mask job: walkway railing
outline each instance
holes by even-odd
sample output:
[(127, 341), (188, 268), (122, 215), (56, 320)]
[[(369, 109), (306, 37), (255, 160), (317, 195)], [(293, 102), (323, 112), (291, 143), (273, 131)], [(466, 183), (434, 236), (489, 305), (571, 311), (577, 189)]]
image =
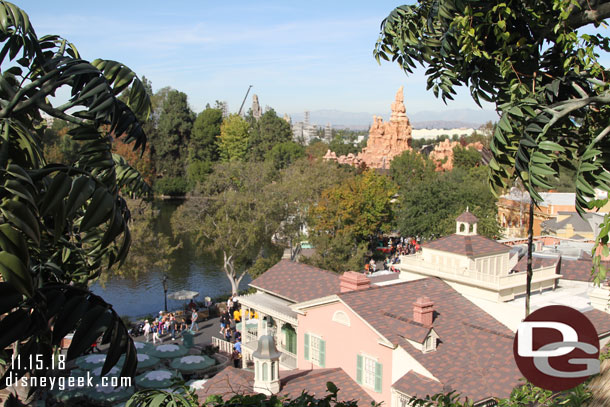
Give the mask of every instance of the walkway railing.
[(212, 337), (212, 345), (219, 348), (219, 351), (224, 353), (231, 354), (233, 351), (233, 346), (234, 344), (230, 342), (216, 337)]

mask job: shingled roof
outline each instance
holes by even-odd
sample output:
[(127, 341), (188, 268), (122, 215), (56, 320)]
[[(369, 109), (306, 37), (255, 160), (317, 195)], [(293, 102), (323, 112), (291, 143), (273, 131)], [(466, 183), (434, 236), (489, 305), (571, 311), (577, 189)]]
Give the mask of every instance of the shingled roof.
[(610, 314), (596, 309), (584, 312), (584, 315), (592, 322), (596, 329), (598, 335), (606, 335), (610, 334)]
[(338, 274), (301, 263), (293, 262), (289, 260), (282, 260), (263, 274), (251, 282), (250, 286), (270, 293), (294, 302), (301, 302), (334, 294), (340, 292), (340, 282)]
[(444, 392), (443, 385), (439, 382), (421, 375), (413, 371), (410, 371), (403, 376), (392, 385), (397, 390), (412, 397), (419, 397), (423, 398), (427, 395), (432, 395)]
[(570, 280), (583, 281), (588, 282), (593, 280), (591, 273), (593, 263), (591, 258), (587, 259), (578, 259), (574, 260), (563, 258), (562, 257), (559, 271), (563, 279)]
[[(372, 398), (340, 368), (330, 368), (326, 369), (280, 371), (280, 377), (281, 389), (279, 394), (283, 396), (298, 397), (304, 390), (320, 399), (328, 394), (326, 386), (327, 381), (333, 382), (339, 390), (338, 395), (338, 401), (357, 400), (361, 406), (370, 405)], [(253, 390), (254, 376), (253, 372), (228, 366), (206, 382), (201, 390), (195, 391), (202, 402), (210, 395), (221, 395), (225, 400), (236, 394), (244, 394), (249, 395), (256, 394)]]
[[(536, 257), (532, 257), (532, 270), (554, 266), (559, 262), (559, 258), (550, 258)], [(513, 271), (520, 272), (527, 272), (527, 256), (523, 256), (518, 262), (512, 269)]]
[[(427, 278), (381, 287), (373, 287), (367, 290), (340, 293), (338, 297), (365, 320), (384, 337), (394, 344), (402, 347), (444, 385), (475, 401), (481, 400), (490, 396), (507, 397), (518, 382), (521, 375), (515, 363), (512, 350), (514, 333), (453, 289), (441, 280), (436, 278)], [(434, 303), (435, 316), (432, 327), (439, 337), (439, 343), (436, 351), (425, 353), (408, 343), (405, 339), (415, 340), (422, 337), (428, 328), (413, 321), (413, 303), (420, 295), (427, 295)]]
[(460, 215), (456, 218), (456, 221), (461, 222), (471, 223), (476, 223), (478, 222), (478, 218), (473, 214), (467, 210)]
[(454, 234), (429, 242), (423, 245), (423, 247), (472, 257), (472, 256), (476, 255), (478, 256), (503, 253), (511, 251), (510, 247), (497, 242), (491, 239), (478, 235), (463, 235)]

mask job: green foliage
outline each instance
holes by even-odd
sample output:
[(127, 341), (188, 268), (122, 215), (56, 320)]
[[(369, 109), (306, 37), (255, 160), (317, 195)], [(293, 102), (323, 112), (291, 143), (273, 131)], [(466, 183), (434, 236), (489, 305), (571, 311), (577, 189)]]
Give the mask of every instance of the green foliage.
[(196, 194), (179, 207), (172, 217), (172, 225), (175, 231), (194, 241), (201, 249), (218, 256), (223, 262), (223, 269), (232, 285), (233, 292), (237, 292), (237, 287), (247, 270), (260, 254), (263, 246), (270, 239), (276, 228), (277, 216), (273, 215), (279, 201), (270, 197), (267, 192), (270, 181), (269, 168), (263, 163), (236, 161), (216, 164), (213, 171), (208, 178), (195, 189)]
[[(604, 2), (592, 3), (582, 0), (555, 0), (547, 2), (521, 2), (516, 0), (499, 3), (470, 0), (420, 0), (418, 4), (398, 7), (383, 21), (380, 36), (374, 51), (375, 57), (394, 61), (409, 74), (417, 63), (426, 67), (428, 88), (445, 101), (452, 99), (457, 86), (468, 86), (474, 100), (478, 103), (480, 99), (494, 103), (501, 117), (495, 128), (490, 148), (494, 156), (489, 165), (491, 185), (496, 189), (506, 190), (515, 178), (520, 179), (536, 203), (542, 201), (538, 191), (552, 188), (556, 184), (560, 166), (576, 161), (575, 187), (577, 210), (582, 214), (586, 209), (599, 208), (604, 202), (594, 200), (596, 187), (607, 192), (610, 188), (610, 139), (606, 136), (610, 131), (608, 70), (601, 64), (598, 53), (610, 51), (610, 40), (594, 30), (610, 13)], [(610, 223), (604, 222), (596, 243), (603, 246), (608, 243)], [(605, 270), (599, 267), (596, 282), (605, 280)]]
[(159, 118), (157, 131), (152, 141), (153, 147), (152, 156), (158, 174), (164, 177), (179, 177), (184, 176), (187, 162), (188, 149), (193, 123), (195, 119), (194, 114), (188, 106), (187, 95), (176, 90), (170, 90), (164, 100)]
[(348, 233), (360, 241), (365, 240), (383, 231), (388, 231), (392, 217), (392, 207), (391, 200), (396, 191), (396, 187), (389, 177), (377, 174), (374, 170), (368, 170), (361, 175), (347, 180), (341, 184), (323, 191), (321, 197), (316, 206), (311, 208), (312, 229), (316, 234), (327, 233), (334, 236), (340, 233)]
[(269, 109), (261, 116), (259, 120), (252, 120), (252, 126), (248, 142), (248, 147), (250, 159), (256, 161), (262, 161), (276, 144), (290, 142), (292, 138), (292, 134), (289, 123), (282, 118), (278, 117), (276, 113), (273, 109)]
[(357, 176), (345, 179), (341, 184), (330, 187), (323, 191), (317, 203), (309, 208), (309, 223), (311, 227), (310, 239), (316, 248), (316, 254), (309, 262), (320, 267), (343, 272), (347, 269), (360, 269), (366, 253), (369, 240), (374, 236), (383, 231), (389, 231), (393, 214), (392, 199), (396, 191), (396, 187), (390, 178), (384, 175), (380, 175), (373, 170), (369, 170)]
[(358, 154), (366, 144), (366, 137), (361, 143), (355, 144), (355, 143), (359, 135), (367, 135), (367, 131), (360, 131), (338, 130), (333, 132), (333, 137), (329, 144), (329, 148), (338, 155)]
[[(356, 400), (340, 401), (338, 396), (342, 391), (331, 382), (327, 382), (326, 385), (328, 393), (322, 398), (317, 398), (304, 391), (298, 396), (292, 399), (275, 395), (270, 396), (266, 396), (262, 394), (252, 395), (245, 395), (237, 394), (224, 402), (220, 396), (211, 396), (207, 398), (204, 404), (207, 407), (226, 407), (235, 406), (268, 407), (357, 407), (358, 405)], [(372, 403), (371, 407), (379, 407), (380, 404)], [(340, 400), (346, 400), (344, 396)]]
[(189, 182), (189, 184), (193, 186), (200, 182), (204, 182), (206, 178), (212, 171), (213, 166), (213, 162), (209, 161), (192, 160), (189, 163), (186, 170), (187, 174), (187, 178)]
[(453, 147), (453, 165), (460, 168), (467, 169), (475, 167), (481, 165), (481, 153), (474, 148), (464, 148), (459, 146)]
[(129, 205), (132, 216), (130, 220), (130, 229), (132, 237), (132, 244), (128, 255), (123, 265), (120, 269), (112, 271), (114, 275), (127, 276), (137, 279), (138, 275), (153, 271), (165, 271), (171, 268), (173, 264), (174, 254), (181, 246), (181, 244), (172, 244), (172, 237), (154, 230), (154, 224), (157, 214), (153, 209), (151, 204), (145, 201), (139, 201), (131, 200)]
[(180, 177), (168, 177), (166, 178), (162, 178), (155, 181), (154, 186), (155, 193), (159, 195), (172, 196), (185, 196), (189, 189), (189, 185), (188, 181), (184, 178)]
[(505, 399), (499, 400), (498, 407), (517, 407), (530, 405), (544, 407), (553, 407), (566, 406), (577, 407), (585, 405), (587, 401), (591, 399), (591, 392), (587, 389), (586, 384), (581, 384), (570, 390), (559, 392), (554, 392), (536, 387), (527, 381), (526, 383), (513, 389), (509, 398)]
[(444, 236), (455, 232), (455, 220), (467, 207), (479, 220), (478, 233), (490, 237), (497, 236), (499, 230), (496, 220), (496, 213), (495, 198), (489, 189), (484, 178), (486, 169), (482, 167), (476, 167), (469, 170), (454, 168), (451, 172), (435, 173), (420, 182), (413, 184), (405, 189), (400, 189), (396, 219), (396, 224), (402, 235), (409, 236), (422, 236), (426, 238)]
[(329, 148), (329, 146), (326, 142), (319, 141), (313, 142), (307, 147), (305, 153), (311, 160), (316, 159), (321, 159), (325, 155)]
[(221, 126), (221, 133), (218, 139), (218, 149), (220, 154), (220, 158), (224, 161), (240, 161), (245, 159), (247, 153), (249, 134), (249, 125), (242, 117), (236, 114), (232, 114), (224, 120)]
[(305, 153), (305, 148), (301, 145), (292, 141), (288, 141), (276, 144), (275, 144), (271, 150), (266, 153), (265, 160), (271, 162), (274, 168), (278, 170), (286, 168), (300, 158), (304, 157)]
[[(76, 329), (67, 357), (71, 359), (82, 354), (99, 335), (110, 348), (101, 374), (108, 372), (122, 354), (126, 354), (121, 376), (134, 376), (137, 362), (135, 349), (124, 325), (110, 304), (90, 292), (87, 286), (101, 274), (125, 261), (132, 240), (128, 226), (129, 210), (119, 191), (127, 186), (135, 193), (145, 194), (149, 189), (135, 171), (120, 157), (111, 153), (111, 136), (132, 144), (134, 149), (145, 149), (146, 137), (136, 116), (145, 117), (150, 113), (150, 101), (142, 83), (130, 69), (118, 62), (98, 59), (91, 62), (82, 59), (73, 44), (57, 36), (37, 37), (26, 13), (11, 3), (0, 2), (0, 36), (5, 52), (0, 57), (3, 69), (0, 96), (0, 124), (2, 131), (0, 142), (0, 295), (3, 300), (0, 346), (0, 373), (21, 376), (30, 369), (15, 371), (7, 362), (18, 353), (26, 361), (32, 354), (41, 355), (50, 362), (52, 353), (66, 334)], [(71, 124), (65, 137), (76, 142), (74, 159), (55, 163), (45, 155), (41, 112)], [(50, 99), (60, 87), (71, 89), (71, 99), (59, 107), (51, 104)], [(128, 87), (132, 89), (124, 102), (116, 97)]]
[(333, 236), (321, 233), (309, 237), (315, 248), (315, 253), (310, 257), (302, 257), (300, 260), (307, 264), (327, 270), (331, 270), (340, 273), (347, 271), (355, 271), (362, 270), (366, 261), (366, 257), (369, 253), (367, 241), (358, 241), (351, 232), (347, 231)]
[(185, 385), (180, 387), (174, 387), (172, 391), (158, 390), (143, 390), (136, 393), (126, 402), (125, 407), (151, 407), (155, 406), (174, 407), (199, 407), (198, 397), (195, 392)]
[(390, 164), (390, 176), (397, 185), (401, 191), (408, 191), (411, 186), (423, 181), (427, 181), (434, 177), (435, 165), (428, 157), (413, 150), (408, 150), (393, 158)]
[(221, 134), (220, 130), (223, 119), (222, 116), (222, 110), (208, 107), (197, 116), (192, 129), (189, 150), (189, 161), (195, 160), (207, 162), (211, 162), (218, 161), (219, 157), (217, 142), (218, 138)]

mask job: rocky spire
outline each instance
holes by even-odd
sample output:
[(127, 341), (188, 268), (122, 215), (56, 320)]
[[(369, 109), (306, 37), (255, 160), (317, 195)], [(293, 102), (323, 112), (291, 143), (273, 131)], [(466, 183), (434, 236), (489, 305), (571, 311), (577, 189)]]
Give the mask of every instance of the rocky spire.
[(253, 116), (257, 121), (262, 115), (262, 110), (259, 103), (258, 96), (255, 94), (253, 94), (252, 107), (252, 112)]
[(391, 104), (391, 113), (390, 122), (401, 122), (408, 121), (406, 114), (406, 110), (404, 105), (403, 86), (401, 86), (397, 92), (395, 97), (395, 101)]

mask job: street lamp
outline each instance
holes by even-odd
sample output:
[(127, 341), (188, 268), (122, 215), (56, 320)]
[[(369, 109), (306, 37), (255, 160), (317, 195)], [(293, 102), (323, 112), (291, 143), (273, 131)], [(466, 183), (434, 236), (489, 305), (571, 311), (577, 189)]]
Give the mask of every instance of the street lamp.
[(167, 283), (168, 279), (167, 275), (164, 274), (162, 278), (162, 281), (164, 293), (165, 307), (164, 309), (167, 313), (167, 297), (168, 285)]

